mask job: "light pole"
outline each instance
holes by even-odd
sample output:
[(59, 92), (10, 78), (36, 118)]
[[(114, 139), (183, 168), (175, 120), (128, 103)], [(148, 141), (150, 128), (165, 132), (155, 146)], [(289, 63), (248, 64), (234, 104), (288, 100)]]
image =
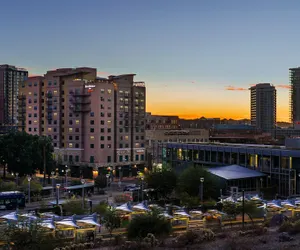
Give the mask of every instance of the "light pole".
[(54, 197), (54, 177), (55, 173), (53, 170), (51, 173), (52, 181), (51, 179), (52, 183), (52, 190), (51, 188), (52, 197)]
[(16, 175), (16, 184), (18, 187), (18, 179), (19, 173), (18, 172), (14, 175)]
[(59, 203), (59, 196), (60, 188), (61, 184), (56, 184), (56, 194), (57, 192), (56, 199), (56, 204), (58, 207)]
[(31, 178), (32, 177), (28, 176), (28, 202), (30, 205), (30, 186)]
[(122, 175), (122, 167), (120, 166), (118, 167), (119, 173), (119, 180), (118, 185), (120, 189), (121, 187), (121, 183), (122, 185), (121, 181)]
[(299, 179), (298, 186), (298, 191), (300, 195), (300, 172), (298, 175)]
[(143, 203), (144, 199), (143, 186), (144, 176), (141, 176), (141, 189), (142, 195), (141, 193), (142, 197), (142, 201)]
[(269, 174), (268, 177), (267, 187), (271, 186), (271, 176)]
[(65, 165), (66, 170), (65, 171), (65, 186), (66, 188), (68, 186), (68, 182), (67, 177), (68, 179), (68, 174), (69, 170), (67, 165)]
[(81, 179), (81, 182), (83, 186), (82, 189), (82, 207), (84, 210), (84, 197), (85, 191), (84, 193), (85, 183), (86, 183), (85, 179)]
[(204, 178), (202, 177), (200, 177), (200, 198), (202, 205), (203, 203), (203, 188)]

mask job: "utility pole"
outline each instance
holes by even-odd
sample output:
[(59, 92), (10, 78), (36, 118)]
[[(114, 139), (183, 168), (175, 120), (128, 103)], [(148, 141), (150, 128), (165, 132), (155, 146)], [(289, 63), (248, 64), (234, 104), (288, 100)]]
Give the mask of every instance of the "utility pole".
[(245, 222), (244, 218), (245, 210), (245, 193), (243, 189), (242, 194), (242, 198), (243, 196), (242, 203), (242, 227), (244, 230), (244, 222)]
[(45, 142), (44, 140), (43, 147), (43, 163), (44, 167), (43, 165), (44, 171), (44, 178), (43, 176), (44, 180), (43, 183), (45, 187), (46, 185), (46, 153)]

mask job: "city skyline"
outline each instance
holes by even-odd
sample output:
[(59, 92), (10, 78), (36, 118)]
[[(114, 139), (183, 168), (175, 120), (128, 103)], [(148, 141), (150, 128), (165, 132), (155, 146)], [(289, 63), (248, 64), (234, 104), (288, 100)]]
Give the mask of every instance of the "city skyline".
[(300, 66), (298, 44), (300, 37), (295, 31), (300, 18), (297, 9), (300, 3), (296, 1), (288, 5), (281, 1), (254, 1), (243, 3), (239, 1), (198, 1), (190, 0), (188, 5), (183, 1), (173, 0), (142, 2), (133, 0), (123, 1), (84, 2), (80, 1), (53, 1), (41, 4), (40, 1), (31, 0), (26, 2), (21, 1), (17, 4), (8, 1), (2, 4), (0, 20), (5, 26), (5, 35), (0, 43), (1, 64), (9, 64), (27, 68), (31, 75), (44, 74), (46, 70), (55, 68), (88, 66), (97, 68), (99, 77), (113, 74), (136, 73), (139, 80), (145, 81), (147, 86), (147, 110), (154, 114), (177, 115), (183, 118), (215, 117), (239, 119), (250, 118), (250, 87), (256, 83), (269, 82), (277, 88), (277, 121), (289, 121), (289, 68)]

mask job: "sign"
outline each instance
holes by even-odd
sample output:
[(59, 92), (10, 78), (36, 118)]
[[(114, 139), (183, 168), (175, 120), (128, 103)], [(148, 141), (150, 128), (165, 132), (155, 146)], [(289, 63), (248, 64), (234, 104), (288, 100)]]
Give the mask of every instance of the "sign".
[(85, 85), (85, 88), (95, 88), (97, 86), (93, 85)]

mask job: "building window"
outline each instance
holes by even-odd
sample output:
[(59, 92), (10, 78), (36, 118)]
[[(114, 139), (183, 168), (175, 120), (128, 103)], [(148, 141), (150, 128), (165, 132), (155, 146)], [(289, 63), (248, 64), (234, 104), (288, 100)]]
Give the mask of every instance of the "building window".
[(90, 156), (90, 163), (94, 163), (94, 156)]
[(123, 148), (123, 144), (119, 144), (119, 148)]
[(123, 132), (123, 128), (120, 128), (119, 131), (121, 134)]
[(108, 113), (107, 116), (110, 117), (111, 117), (111, 113)]
[(94, 148), (94, 144), (90, 144), (90, 148)]
[(78, 125), (80, 122), (81, 121), (77, 120), (74, 122)]
[(28, 128), (28, 131), (31, 132), (31, 128)]
[(79, 128), (75, 128), (75, 132), (79, 132)]
[(73, 143), (69, 143), (69, 148), (72, 148), (73, 147)]
[(139, 161), (139, 155), (135, 155), (135, 160), (138, 161)]
[(111, 89), (107, 89), (108, 94), (111, 94), (112, 90)]
[(79, 162), (79, 156), (77, 154), (75, 157), (75, 162)]
[(136, 136), (136, 140), (139, 140), (139, 136)]
[(142, 162), (143, 160), (144, 162), (144, 157), (143, 153), (140, 157)]
[(119, 157), (119, 162), (123, 162), (123, 156), (121, 154)]
[(111, 156), (107, 156), (107, 162), (110, 163), (111, 161)]
[(90, 120), (90, 125), (94, 125), (94, 120)]
[(111, 140), (111, 136), (108, 136), (107, 139), (108, 140), (110, 141)]
[(110, 133), (111, 133), (111, 128), (108, 128), (107, 132)]
[(73, 140), (73, 136), (69, 136), (69, 140)]
[(90, 132), (93, 133), (94, 133), (94, 128), (90, 128)]
[(103, 94), (104, 93), (104, 89), (102, 89), (99, 91)]
[(104, 120), (101, 120), (100, 123), (102, 125), (106, 124), (105, 123)]
[(104, 112), (101, 112), (100, 115), (102, 117), (104, 117)]
[(90, 116), (93, 117), (94, 117), (94, 112), (90, 112)]
[(79, 140), (79, 136), (75, 136), (75, 140)]
[(94, 136), (90, 136), (90, 139), (93, 140), (94, 140)]
[(100, 131), (102, 133), (104, 133), (104, 128), (101, 128)]
[(73, 128), (69, 128), (69, 132), (73, 132)]
[(101, 136), (100, 139), (102, 141), (104, 141), (104, 136)]
[(108, 144), (107, 147), (110, 148), (111, 148), (111, 144)]
[(52, 128), (48, 128), (48, 132), (51, 132), (52, 130)]
[(101, 144), (100, 147), (102, 150), (104, 148), (104, 144)]
[(69, 120), (69, 125), (72, 125), (73, 123), (73, 121), (71, 120)]

